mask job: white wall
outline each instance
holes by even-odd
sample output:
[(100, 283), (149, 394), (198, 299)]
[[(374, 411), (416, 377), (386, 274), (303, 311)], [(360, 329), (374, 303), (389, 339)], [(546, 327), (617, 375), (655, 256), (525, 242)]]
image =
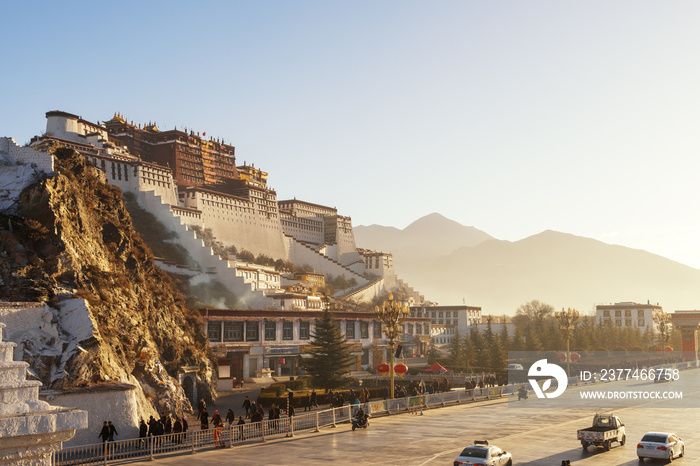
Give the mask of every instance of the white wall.
[(98, 389), (93, 388), (67, 392), (47, 391), (40, 394), (40, 398), (55, 406), (80, 409), (88, 412), (88, 427), (84, 429), (77, 429), (75, 435), (70, 441), (64, 442), (64, 447), (69, 446), (95, 444), (102, 442), (98, 437), (104, 421), (112, 421), (118, 433), (114, 440), (122, 440), (132, 438), (138, 438), (139, 430), (139, 422), (142, 416), (147, 421), (151, 413), (139, 413), (136, 398), (136, 387), (120, 384), (116, 384), (111, 386), (107, 385)]

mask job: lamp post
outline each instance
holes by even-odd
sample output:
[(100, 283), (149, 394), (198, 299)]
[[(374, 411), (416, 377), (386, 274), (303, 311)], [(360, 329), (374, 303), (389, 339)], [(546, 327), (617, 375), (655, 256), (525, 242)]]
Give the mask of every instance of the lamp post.
[(565, 311), (562, 307), (562, 312), (555, 312), (555, 316), (559, 324), (560, 330), (564, 333), (566, 340), (567, 375), (570, 376), (570, 341), (577, 322), (579, 318), (579, 312), (574, 309), (569, 308)]
[(390, 293), (387, 301), (383, 302), (381, 307), (375, 305), (375, 311), (378, 319), (383, 325), (382, 330), (389, 341), (390, 363), (390, 398), (394, 399), (394, 342), (401, 334), (402, 328), (400, 324), (408, 314), (409, 310), (404, 304), (394, 300), (392, 294)]
[(670, 315), (663, 311), (653, 314), (653, 320), (658, 327), (659, 332), (659, 336), (660, 346), (662, 353), (662, 360), (666, 361), (665, 360), (665, 356), (666, 344), (670, 339), (671, 323), (671, 319)]

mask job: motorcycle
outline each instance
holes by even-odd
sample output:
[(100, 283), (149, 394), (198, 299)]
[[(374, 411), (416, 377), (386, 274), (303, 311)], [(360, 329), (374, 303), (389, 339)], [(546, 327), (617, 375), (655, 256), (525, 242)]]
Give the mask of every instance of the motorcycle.
[(358, 428), (367, 428), (369, 425), (368, 419), (366, 417), (363, 419), (353, 418), (352, 423), (352, 429), (353, 431)]
[(518, 391), (518, 401), (520, 401), (522, 399), (528, 400), (528, 394), (526, 389), (524, 388), (520, 388)]

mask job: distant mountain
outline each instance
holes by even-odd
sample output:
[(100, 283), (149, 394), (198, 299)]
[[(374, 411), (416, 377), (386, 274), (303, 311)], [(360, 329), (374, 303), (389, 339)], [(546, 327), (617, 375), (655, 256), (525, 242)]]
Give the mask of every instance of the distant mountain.
[(394, 262), (397, 267), (404, 267), (410, 264), (419, 264), (426, 260), (432, 260), (438, 256), (446, 255), (460, 248), (474, 246), (484, 241), (495, 239), (482, 231), (470, 226), (464, 226), (437, 213), (433, 213), (419, 219), (402, 230), (392, 227), (376, 225), (353, 227), (357, 246), (384, 252), (391, 252), (394, 256)]
[[(454, 233), (464, 228), (490, 238), (487, 234), (435, 215), (422, 218), (410, 226), (419, 224), (422, 234), (414, 236), (404, 233), (411, 227), (390, 232), (404, 241), (393, 249), (385, 237), (378, 236), (376, 244), (368, 232), (388, 232), (377, 226), (367, 227), (357, 241), (360, 246), (394, 253), (397, 274), (427, 298), (444, 304), (459, 304), (465, 300), (468, 305), (481, 306), (485, 314), (513, 314), (519, 305), (534, 299), (549, 303), (557, 309), (570, 306), (586, 313), (594, 310), (596, 304), (630, 301), (659, 303), (668, 312), (684, 309), (694, 309), (700, 306), (700, 270), (695, 269), (648, 252), (549, 230), (516, 242), (488, 239), (480, 241), (469, 235), (464, 242), (478, 241), (475, 245), (468, 245), (445, 252), (449, 245), (459, 243), (454, 237), (448, 245), (442, 227), (451, 222)], [(412, 251), (430, 251), (432, 256), (418, 261), (413, 257), (404, 257)], [(416, 239), (411, 245), (408, 238)]]

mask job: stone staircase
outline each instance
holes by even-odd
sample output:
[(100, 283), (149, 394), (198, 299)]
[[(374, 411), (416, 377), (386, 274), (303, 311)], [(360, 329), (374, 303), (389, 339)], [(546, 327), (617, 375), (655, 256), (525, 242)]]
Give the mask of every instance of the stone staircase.
[(33, 465), (51, 465), (51, 452), (58, 450), (63, 442), (72, 438), (75, 434), (75, 430), (88, 427), (87, 412), (83, 411), (54, 407), (38, 399), (41, 382), (26, 379), (28, 366), (26, 362), (12, 360), (16, 343), (2, 341), (4, 324), (0, 322), (0, 464)]

